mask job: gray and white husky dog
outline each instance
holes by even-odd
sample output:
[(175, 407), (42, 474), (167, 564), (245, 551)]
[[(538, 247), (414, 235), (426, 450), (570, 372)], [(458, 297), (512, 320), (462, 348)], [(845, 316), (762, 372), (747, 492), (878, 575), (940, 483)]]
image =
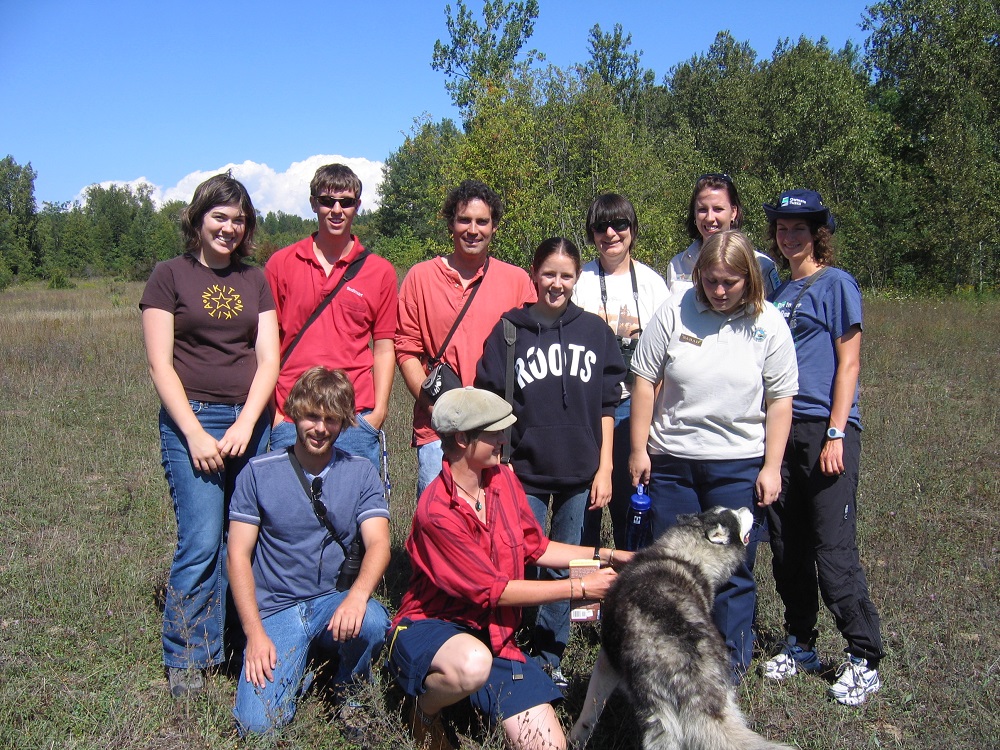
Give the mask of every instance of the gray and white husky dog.
[(604, 601), (602, 619), (602, 647), (591, 678), (583, 710), (570, 735), (570, 747), (583, 749), (591, 735), (604, 705), (616, 688), (621, 688), (629, 698), (640, 722), (644, 750), (763, 750), (789, 747), (769, 742), (748, 728), (738, 707), (726, 647), (711, 615), (716, 590), (731, 576), (744, 557), (754, 517), (749, 509), (716, 508), (700, 514), (677, 517), (677, 524), (640, 552), (623, 568)]

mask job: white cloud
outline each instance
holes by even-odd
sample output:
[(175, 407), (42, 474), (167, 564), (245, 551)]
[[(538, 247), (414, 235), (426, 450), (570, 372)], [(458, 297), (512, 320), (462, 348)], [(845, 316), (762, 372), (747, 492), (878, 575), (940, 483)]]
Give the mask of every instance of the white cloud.
[[(143, 176), (130, 181), (110, 181), (99, 183), (104, 188), (112, 185), (127, 186), (134, 189), (143, 183), (152, 187), (152, 197), (157, 206), (172, 200), (190, 201), (196, 186), (211, 176), (231, 169), (234, 177), (243, 182), (250, 194), (255, 208), (263, 214), (280, 211), (310, 219), (313, 215), (309, 205), (309, 183), (318, 167), (326, 164), (339, 163), (347, 165), (360, 177), (363, 186), (362, 209), (375, 210), (381, 201), (379, 191), (382, 178), (382, 162), (336, 155), (314, 155), (302, 161), (292, 163), (285, 172), (277, 172), (267, 165), (249, 161), (238, 164), (227, 164), (215, 169), (192, 172), (171, 187), (158, 186)], [(85, 188), (75, 197), (81, 204), (85, 202)]]

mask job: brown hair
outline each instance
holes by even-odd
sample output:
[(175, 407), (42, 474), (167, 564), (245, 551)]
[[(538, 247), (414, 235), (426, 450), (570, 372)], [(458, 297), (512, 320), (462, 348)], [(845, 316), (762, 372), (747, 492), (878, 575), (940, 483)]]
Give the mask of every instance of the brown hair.
[(705, 304), (709, 304), (700, 279), (709, 267), (721, 263), (727, 265), (746, 279), (742, 303), (746, 306), (748, 315), (756, 319), (764, 310), (765, 291), (763, 279), (753, 246), (747, 237), (737, 230), (727, 230), (713, 234), (703, 244), (696, 262), (692, 277), (697, 299)]
[(698, 195), (705, 189), (722, 189), (726, 190), (730, 204), (737, 209), (736, 214), (729, 227), (735, 230), (741, 227), (744, 215), (744, 208), (737, 189), (732, 179), (728, 174), (718, 173), (710, 173), (700, 176), (696, 182), (689, 203), (686, 227), (689, 237), (695, 240), (701, 239), (701, 234), (697, 226), (695, 208)]
[(191, 201), (181, 212), (181, 228), (185, 243), (185, 250), (194, 254), (199, 250), (201, 242), (200, 232), (205, 215), (215, 207), (238, 205), (245, 218), (245, 228), (243, 237), (235, 252), (238, 257), (247, 257), (252, 249), (257, 218), (255, 210), (245, 187), (228, 172), (211, 177), (198, 185)]
[(321, 166), (316, 172), (310, 183), (310, 194), (315, 197), (323, 194), (344, 191), (352, 191), (355, 197), (360, 199), (362, 192), (362, 183), (356, 174), (347, 166), (339, 163)]
[(316, 414), (341, 420), (344, 426), (356, 426), (354, 389), (344, 370), (315, 366), (301, 375), (292, 388), (284, 404), (284, 413), (294, 421), (298, 421), (310, 414)]
[[(825, 266), (832, 266), (835, 262), (836, 254), (831, 231), (825, 219), (802, 218), (808, 225), (813, 238), (813, 257), (818, 264)], [(779, 264), (783, 268), (789, 268), (789, 263), (778, 246), (776, 238), (776, 231), (777, 219), (769, 222), (765, 236), (768, 242), (768, 252)], [(795, 215), (780, 218), (787, 220), (796, 220)]]

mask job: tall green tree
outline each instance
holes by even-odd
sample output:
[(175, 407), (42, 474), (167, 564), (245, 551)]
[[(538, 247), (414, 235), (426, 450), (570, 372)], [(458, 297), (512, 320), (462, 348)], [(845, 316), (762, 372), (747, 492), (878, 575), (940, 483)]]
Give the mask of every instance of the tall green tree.
[(902, 135), (893, 142), (898, 158), (906, 166), (911, 187), (920, 198), (910, 202), (911, 243), (918, 245), (919, 255), (914, 260), (915, 271), (925, 283), (951, 286), (979, 283), (985, 265), (995, 275), (1000, 237), (992, 221), (969, 221), (969, 217), (992, 215), (1000, 189), (1000, 6), (993, 0), (884, 0), (869, 7), (864, 26), (871, 33), (867, 43), (868, 61), (874, 76), (877, 99), (898, 125)]
[(597, 23), (589, 31), (588, 40), (589, 60), (583, 65), (585, 74), (598, 76), (608, 86), (619, 106), (634, 122), (645, 109), (642, 96), (653, 86), (655, 78), (653, 71), (643, 68), (641, 64), (642, 50), (632, 51), (632, 35), (625, 33), (622, 24), (616, 23), (611, 33), (605, 33)]
[[(450, 5), (445, 5), (446, 23), (449, 38), (447, 42), (436, 40), (431, 64), (433, 69), (442, 71), (448, 79), (445, 85), (455, 104), (464, 113), (471, 105), (476, 93), (500, 82), (518, 66), (518, 55), (533, 33), (535, 20), (540, 12), (537, 0), (510, 2), (503, 0), (484, 0), (482, 9), (483, 23), (478, 22), (463, 0), (458, 0), (454, 14)], [(531, 50), (523, 62), (530, 63), (538, 54)]]
[(16, 275), (27, 278), (37, 274), (39, 263), (36, 229), (37, 220), (34, 190), (34, 181), (37, 175), (29, 163), (23, 166), (19, 165), (10, 154), (0, 160), (0, 276)]

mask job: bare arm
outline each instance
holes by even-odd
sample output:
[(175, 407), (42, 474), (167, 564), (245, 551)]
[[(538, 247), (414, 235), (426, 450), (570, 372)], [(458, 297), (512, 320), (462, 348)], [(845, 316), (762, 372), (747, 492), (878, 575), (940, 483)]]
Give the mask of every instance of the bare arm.
[(366, 418), (369, 424), (376, 430), (381, 429), (387, 415), (395, 369), (395, 356), (394, 339), (378, 339), (373, 342), (373, 355), (374, 359), (373, 374), (375, 397), (375, 404), (373, 410)]
[(603, 415), (601, 420), (602, 434), (602, 442), (599, 465), (591, 486), (589, 510), (603, 508), (610, 502), (612, 495), (612, 478), (614, 427), (614, 416)]
[(237, 521), (230, 521), (227, 552), (227, 564), (231, 591), (247, 641), (244, 663), (245, 680), (262, 689), (267, 681), (273, 681), (273, 673), (277, 660), (276, 648), (263, 627), (255, 595), (255, 585), (251, 565), (252, 555), (260, 531), (255, 525)]
[(633, 485), (644, 484), (648, 483), (651, 467), (647, 447), (652, 417), (654, 401), (654, 384), (637, 374), (632, 388), (630, 428), (631, 448), (629, 467)]
[(174, 330), (174, 315), (167, 311), (155, 308), (146, 308), (142, 313), (142, 326), (148, 364), (152, 381), (163, 406), (185, 437), (192, 462), (196, 470), (207, 473), (214, 473), (222, 470), (224, 463), (217, 441), (203, 429), (191, 408), (182, 383), (173, 366)]
[(279, 344), (277, 314), (272, 310), (260, 314), (258, 318), (258, 327), (255, 345), (257, 368), (240, 415), (219, 442), (219, 449), (222, 456), (233, 457), (243, 455), (251, 439), (255, 425), (272, 400), (279, 369)]
[[(829, 425), (844, 431), (846, 428), (860, 373), (860, 354), (862, 335), (860, 326), (853, 326), (845, 334), (835, 341), (837, 365), (833, 386), (833, 397)], [(825, 441), (820, 456), (820, 469), (826, 476), (835, 476), (844, 472), (843, 451), (843, 439)]]
[(368, 602), (388, 567), (391, 549), (390, 545), (389, 522), (388, 518), (371, 518), (364, 521), (359, 528), (365, 547), (365, 551), (357, 578), (343, 601), (334, 613), (327, 627), (336, 641), (343, 642), (357, 636), (361, 629)]
[(399, 362), (399, 369), (407, 388), (415, 400), (420, 400), (423, 396), (420, 387), (427, 376), (421, 362), (418, 358), (414, 357)]
[(781, 466), (790, 430), (792, 417), (792, 396), (767, 400), (765, 416), (765, 445), (764, 464), (756, 480), (757, 505), (762, 507), (772, 504), (778, 497), (781, 487)]

